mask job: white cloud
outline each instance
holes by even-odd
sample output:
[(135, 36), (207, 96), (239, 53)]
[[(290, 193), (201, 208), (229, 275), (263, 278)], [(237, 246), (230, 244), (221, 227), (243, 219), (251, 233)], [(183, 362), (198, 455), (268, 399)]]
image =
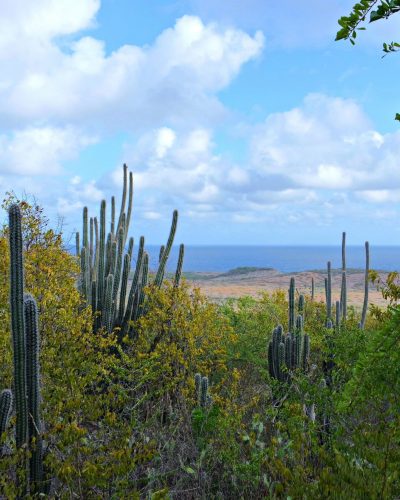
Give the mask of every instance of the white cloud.
[(162, 125), (167, 122), (182, 123), (213, 120), (220, 115), (224, 108), (214, 95), (230, 83), (246, 62), (259, 55), (263, 47), (263, 36), (259, 31), (252, 37), (240, 30), (220, 27), (216, 23), (204, 24), (198, 17), (185, 16), (177, 20), (174, 27), (164, 30), (150, 46), (124, 45), (107, 56), (104, 42), (88, 36), (59, 45), (56, 35), (72, 34), (93, 25), (100, 2), (91, 0), (70, 1), (39, 0), (38, 9), (31, 7), (33, 3), (20, 0), (16, 9), (9, 2), (2, 16), (0, 35), (0, 57), (3, 75), (0, 79), (0, 105), (3, 111), (1, 121), (5, 125), (35, 121), (67, 120), (71, 123), (85, 124), (102, 129), (137, 128)]
[(399, 169), (400, 165), (400, 132), (383, 135), (374, 130), (367, 116), (356, 102), (348, 99), (334, 98), (319, 94), (311, 94), (305, 98), (301, 106), (290, 111), (269, 115), (264, 124), (257, 126), (252, 141), (252, 161), (264, 175), (280, 174), (283, 182), (292, 182), (295, 186), (307, 188), (364, 190), (378, 187), (392, 189), (400, 185)]
[(55, 175), (60, 173), (62, 169), (62, 162), (77, 157), (81, 149), (96, 142), (96, 138), (87, 136), (80, 131), (70, 127), (57, 128), (49, 127), (27, 127), (27, 128), (15, 131), (8, 135), (4, 134), (0, 136), (0, 173), (9, 173), (29, 175), (38, 175), (42, 174), (51, 175)]

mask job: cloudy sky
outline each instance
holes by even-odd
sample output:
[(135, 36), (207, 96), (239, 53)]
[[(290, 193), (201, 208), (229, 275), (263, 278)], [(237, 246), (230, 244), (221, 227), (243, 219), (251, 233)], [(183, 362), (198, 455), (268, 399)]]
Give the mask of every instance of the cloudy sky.
[(400, 244), (400, 124), (392, 119), (399, 110), (400, 54), (381, 58), (381, 42), (400, 39), (400, 15), (368, 27), (353, 48), (348, 42), (334, 42), (338, 17), (349, 13), (354, 0), (330, 0), (328, 10), (322, 0), (245, 0), (35, 0), (2, 0), (0, 20), (0, 190), (34, 194), (52, 220), (63, 217), (66, 238), (80, 225), (82, 207), (87, 204), (92, 215), (97, 212), (100, 200), (120, 192), (123, 161), (134, 171), (135, 197), (133, 236), (145, 234), (149, 244), (165, 241), (173, 209), (180, 209), (178, 240), (190, 244), (339, 244), (342, 230), (348, 231), (348, 244)]

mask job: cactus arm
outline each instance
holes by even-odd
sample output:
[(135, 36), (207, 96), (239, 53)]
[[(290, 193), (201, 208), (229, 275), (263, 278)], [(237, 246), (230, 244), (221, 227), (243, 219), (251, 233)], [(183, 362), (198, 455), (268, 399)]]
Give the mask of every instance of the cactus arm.
[(88, 241), (88, 209), (86, 205), (83, 209), (83, 242), (82, 240), (83, 247), (88, 248), (89, 244)]
[(108, 274), (106, 281), (106, 285), (105, 300), (104, 308), (102, 314), (102, 323), (105, 327), (107, 332), (111, 334), (112, 328), (112, 296), (114, 277), (112, 274)]
[(125, 211), (126, 198), (127, 190), (127, 171), (128, 167), (125, 163), (123, 166), (123, 192), (122, 196), (121, 203), (120, 213), (117, 226), (117, 234), (121, 226), (122, 221), (122, 217)]
[(128, 202), (128, 206), (126, 218), (126, 226), (124, 239), (124, 243), (125, 243), (128, 235), (128, 232), (131, 218), (133, 203), (133, 176), (132, 172), (129, 172), (129, 183)]
[(174, 279), (174, 287), (178, 287), (179, 285), (180, 280), (182, 271), (184, 255), (184, 246), (185, 245), (181, 244), (179, 249), (179, 253), (177, 266)]
[(178, 211), (174, 209), (172, 222), (170, 232), (165, 249), (162, 255), (154, 282), (155, 286), (160, 287), (162, 283), (166, 265), (169, 255), (173, 242), (176, 230), (178, 218)]
[(115, 235), (115, 198), (113, 195), (111, 198), (111, 226), (110, 231), (112, 235)]
[(326, 299), (326, 306), (327, 320), (331, 320), (332, 316), (332, 298), (331, 292), (332, 288), (331, 285), (332, 281), (331, 274), (331, 263), (329, 260), (327, 263), (327, 278)]
[(30, 461), (30, 474), (31, 492), (39, 490), (42, 479), (43, 463), (42, 465), (43, 456), (41, 432), (40, 403), (40, 376), (39, 353), (39, 340), (38, 317), (37, 306), (35, 301), (32, 296), (26, 293), (24, 301), (25, 323), (27, 356), (26, 359), (27, 384), (27, 391), (29, 422), (28, 428), (29, 444), (31, 454)]
[(120, 296), (119, 303), (119, 309), (117, 321), (118, 325), (121, 325), (124, 317), (126, 305), (126, 297), (127, 287), (131, 263), (129, 254), (125, 254), (124, 259), (121, 286)]

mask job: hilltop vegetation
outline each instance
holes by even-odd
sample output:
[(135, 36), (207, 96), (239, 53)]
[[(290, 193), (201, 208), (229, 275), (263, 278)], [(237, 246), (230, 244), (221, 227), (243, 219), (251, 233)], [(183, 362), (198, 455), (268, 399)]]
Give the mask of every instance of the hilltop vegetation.
[[(396, 303), (398, 288), (395, 278), (382, 290), (394, 301), (386, 311), (375, 309), (367, 316), (364, 329), (359, 327), (360, 313), (349, 306), (345, 313), (307, 296), (301, 298), (293, 289), (264, 294), (259, 298), (244, 297), (219, 306), (208, 301), (204, 295), (176, 279), (159, 284), (150, 278), (136, 294), (143, 297), (141, 313), (131, 317), (126, 336), (120, 336), (121, 326), (96, 325), (100, 314), (94, 313), (82, 288), (82, 260), (70, 255), (63, 247), (61, 234), (49, 229), (40, 208), (9, 198), (7, 207), (18, 202), (23, 224), (25, 288), (36, 300), (39, 315), (41, 404), (37, 435), (23, 446), (16, 442), (15, 426), (20, 417), (14, 406), (9, 416), (5, 411), (6, 397), (0, 403), (1, 443), (0, 496), (7, 498), (47, 496), (53, 498), (219, 498), (223, 499), (252, 498), (395, 498), (400, 495), (400, 356), (400, 310)], [(14, 365), (11, 336), (9, 227), (4, 227), (0, 237), (0, 355), (1, 359), (0, 388), (11, 388), (15, 400)], [(43, 451), (38, 458), (43, 470), (35, 481), (25, 478), (27, 456), (35, 456), (40, 440)]]

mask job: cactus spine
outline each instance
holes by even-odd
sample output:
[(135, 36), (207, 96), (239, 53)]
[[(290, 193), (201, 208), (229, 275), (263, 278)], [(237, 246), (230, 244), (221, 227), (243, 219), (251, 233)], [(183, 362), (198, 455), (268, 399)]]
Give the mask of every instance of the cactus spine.
[[(133, 205), (133, 179), (131, 171), (128, 178), (128, 167), (124, 164), (123, 171), (123, 188), (120, 212), (116, 223), (115, 216), (115, 197), (111, 198), (111, 217), (110, 232), (106, 232), (106, 203), (104, 199), (101, 203), (99, 224), (96, 217), (90, 219), (90, 227), (88, 231), (88, 212), (86, 206), (83, 211), (83, 229), (82, 248), (79, 248), (79, 235), (77, 235), (77, 251), (81, 258), (80, 291), (85, 302), (91, 305), (95, 314), (94, 331), (104, 328), (111, 333), (116, 327), (119, 331), (118, 336), (120, 340), (130, 331), (131, 322), (139, 317), (144, 311), (145, 288), (148, 278), (148, 259), (144, 251), (144, 237), (141, 238), (136, 263), (136, 267), (132, 283), (129, 282), (133, 252), (133, 238), (129, 238), (128, 249), (125, 254), (125, 247), (127, 240)], [(166, 266), (173, 242), (177, 225), (178, 213), (175, 209), (167, 243), (160, 254), (159, 266), (153, 282), (155, 286), (160, 287), (163, 281)], [(178, 285), (181, 273), (184, 249), (181, 245), (174, 284)]]
[(368, 295), (369, 289), (368, 285), (369, 275), (369, 264), (370, 260), (369, 251), (369, 243), (367, 240), (365, 243), (365, 251), (366, 261), (365, 268), (364, 291), (364, 299), (363, 303), (362, 314), (360, 324), (360, 329), (364, 329), (368, 305)]

